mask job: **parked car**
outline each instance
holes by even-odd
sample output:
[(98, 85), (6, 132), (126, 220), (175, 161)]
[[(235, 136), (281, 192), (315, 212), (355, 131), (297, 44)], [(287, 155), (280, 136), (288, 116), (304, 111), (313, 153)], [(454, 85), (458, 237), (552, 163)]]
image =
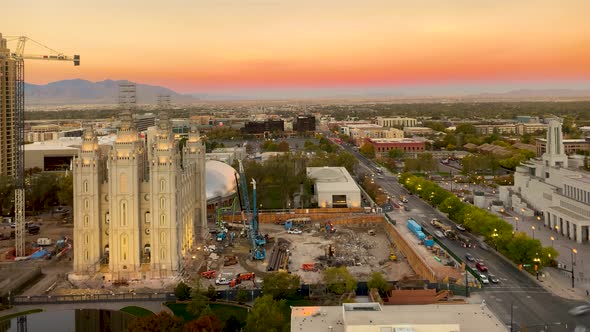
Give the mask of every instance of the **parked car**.
[(401, 202), (404, 203), (408, 203), (408, 199), (404, 197), (404, 198), (401, 199)]
[(292, 228), (288, 230), (287, 233), (290, 234), (302, 234), (302, 231), (299, 229)]
[(487, 272), (488, 270), (487, 266), (482, 262), (477, 262), (479, 263), (475, 263), (477, 264), (475, 265), (477, 269), (481, 272)]
[(471, 262), (475, 262), (475, 258), (469, 253), (465, 253), (467, 254), (465, 256), (467, 260)]
[(483, 284), (489, 284), (489, 280), (486, 275), (482, 274), (479, 275), (481, 280)]
[(445, 237), (443, 233), (439, 230), (437, 230), (434, 232), (435, 236), (437, 236), (439, 238), (443, 238)]
[(229, 285), (231, 281), (231, 279), (222, 277), (217, 279), (216, 278), (215, 283), (217, 285)]
[(465, 231), (466, 229), (463, 225), (459, 224), (456, 224), (456, 228), (461, 231)]
[(404, 211), (409, 212), (411, 210), (406, 204), (404, 207)]
[(493, 274), (489, 274), (488, 276), (490, 281), (493, 283), (497, 284), (498, 282), (499, 284), (499, 279), (494, 275)]
[(568, 312), (570, 315), (577, 316), (583, 315), (589, 312), (590, 312), (590, 304), (586, 304), (578, 306), (577, 306), (569, 310)]
[(32, 225), (28, 227), (28, 233), (31, 234), (39, 234), (40, 230), (40, 227), (36, 225)]

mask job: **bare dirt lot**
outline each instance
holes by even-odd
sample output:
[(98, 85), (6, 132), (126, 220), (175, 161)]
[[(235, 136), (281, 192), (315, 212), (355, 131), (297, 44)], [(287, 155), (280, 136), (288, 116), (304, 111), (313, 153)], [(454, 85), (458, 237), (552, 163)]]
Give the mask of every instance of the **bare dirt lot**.
[[(278, 242), (287, 244), (288, 248), (289, 260), (288, 266), (289, 272), (299, 275), (304, 283), (309, 284), (321, 282), (322, 275), (321, 268), (317, 271), (304, 271), (301, 264), (318, 263), (324, 268), (331, 266), (346, 266), (351, 273), (360, 281), (368, 280), (371, 273), (377, 271), (382, 273), (387, 280), (397, 280), (415, 275), (401, 253), (391, 244), (384, 231), (378, 225), (373, 229), (375, 235), (369, 235), (367, 228), (339, 225), (335, 233), (327, 233), (323, 230), (310, 224), (304, 226), (302, 234), (290, 234), (285, 230), (284, 226), (271, 224), (262, 224), (260, 232), (269, 236), (270, 240), (266, 246), (266, 259), (262, 261), (254, 261), (249, 258), (251, 245), (247, 238), (237, 238), (231, 246), (224, 247), (224, 243), (212, 242), (218, 250), (211, 258), (207, 259), (200, 272), (207, 270), (215, 270), (226, 277), (231, 277), (243, 272), (255, 272), (257, 277), (256, 283), (259, 283), (263, 276), (268, 273), (267, 268), (271, 260), (272, 249)], [(224, 267), (223, 256), (237, 255), (239, 264)], [(256, 287), (254, 283), (249, 282), (241, 285), (246, 288)], [(204, 285), (214, 284), (214, 280), (202, 279)], [(397, 256), (397, 261), (391, 261), (389, 257), (392, 252)], [(331, 248), (333, 255), (329, 261), (325, 258)], [(221, 289), (229, 287), (220, 285)]]

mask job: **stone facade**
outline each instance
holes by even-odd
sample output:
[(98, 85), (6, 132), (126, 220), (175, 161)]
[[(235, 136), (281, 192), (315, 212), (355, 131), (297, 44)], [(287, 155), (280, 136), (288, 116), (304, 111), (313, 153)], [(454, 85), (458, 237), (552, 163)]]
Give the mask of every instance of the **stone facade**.
[(586, 243), (590, 238), (590, 174), (580, 169), (584, 159), (573, 157), (568, 157), (564, 148), (560, 120), (554, 119), (549, 122), (547, 137), (547, 150), (541, 158), (530, 160), (517, 167), (514, 177), (514, 186), (501, 188), (500, 193), (500, 198), (519, 214), (525, 217), (534, 217), (535, 213), (543, 218), (545, 225), (565, 236), (580, 243)]
[(174, 276), (182, 269), (183, 260), (206, 233), (205, 154), (205, 150), (196, 127), (192, 127), (181, 155), (178, 144), (174, 139), (170, 123), (165, 113), (161, 115), (157, 127), (149, 128), (146, 138), (141, 137), (133, 124), (130, 112), (124, 111), (121, 115), (121, 127), (112, 146), (99, 146), (96, 135), (92, 129), (85, 130), (80, 151), (73, 164), (74, 190), (74, 273), (78, 275), (93, 275), (100, 273), (108, 280), (152, 278), (162, 278)]

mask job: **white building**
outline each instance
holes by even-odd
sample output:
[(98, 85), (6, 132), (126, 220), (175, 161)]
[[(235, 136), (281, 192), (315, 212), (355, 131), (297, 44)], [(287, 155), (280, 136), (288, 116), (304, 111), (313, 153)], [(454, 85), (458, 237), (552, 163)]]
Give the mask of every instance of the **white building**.
[(166, 114), (161, 115), (157, 127), (150, 128), (145, 139), (135, 130), (129, 110), (121, 113), (121, 127), (112, 146), (99, 147), (98, 139), (92, 129), (86, 129), (78, 155), (73, 162), (74, 190), (74, 273), (71, 277), (101, 275), (107, 280), (157, 278), (174, 277), (182, 268), (183, 260), (206, 233), (205, 154), (204, 147), (195, 126), (192, 127), (181, 155)]
[(482, 331), (491, 332), (507, 332), (508, 330), (503, 322), (498, 319), (485, 305), (475, 304), (390, 305), (382, 306), (378, 303), (346, 303), (341, 306), (320, 306), (292, 307), (291, 314), (291, 332), (312, 331), (345, 332), (478, 332)]
[(516, 211), (526, 216), (532, 216), (534, 211), (543, 214), (544, 224), (579, 243), (588, 242), (590, 235), (589, 231), (590, 223), (590, 174), (580, 169), (584, 159), (579, 156), (568, 157), (565, 152), (561, 127), (561, 122), (557, 119), (551, 119), (548, 124), (546, 152), (539, 158), (528, 161), (517, 167), (514, 178), (514, 186), (501, 188), (499, 197)]
[(358, 186), (345, 167), (307, 167), (306, 172), (308, 177), (315, 180), (314, 193), (314, 197), (319, 207), (350, 208), (356, 208), (361, 206), (361, 194)]
[(400, 117), (378, 117), (376, 118), (376, 122), (379, 126), (388, 127), (413, 127), (417, 126), (418, 121), (414, 118)]

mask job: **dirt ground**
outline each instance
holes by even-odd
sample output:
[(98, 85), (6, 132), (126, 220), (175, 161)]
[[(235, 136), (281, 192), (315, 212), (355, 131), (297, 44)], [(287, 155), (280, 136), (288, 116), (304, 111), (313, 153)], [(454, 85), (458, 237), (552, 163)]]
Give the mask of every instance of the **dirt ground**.
[[(65, 279), (65, 275), (72, 270), (71, 252), (58, 259), (54, 258), (50, 260), (43, 259), (31, 260), (24, 262), (16, 262), (8, 257), (8, 253), (14, 249), (15, 243), (14, 239), (0, 241), (0, 261), (2, 261), (3, 269), (9, 273), (20, 265), (24, 268), (31, 268), (40, 267), (44, 276), (38, 281), (23, 291), (23, 295), (36, 295), (50, 293), (46, 291), (51, 288), (54, 283), (58, 284)], [(54, 213), (49, 212), (33, 217), (26, 216), (26, 222), (30, 222), (40, 226), (40, 230), (39, 234), (32, 235), (26, 232), (25, 241), (25, 245), (27, 252), (37, 249), (32, 246), (36, 242), (38, 238), (49, 238), (55, 241), (67, 237), (71, 239), (73, 235), (73, 224), (64, 222), (65, 215), (61, 213)], [(14, 229), (7, 224), (3, 223), (0, 226), (0, 232), (9, 235)], [(49, 251), (53, 250), (54, 246), (44, 247)]]
[[(305, 284), (321, 282), (321, 272), (304, 272), (300, 266), (305, 263), (321, 263), (327, 267), (327, 263), (323, 260), (329, 247), (333, 248), (336, 261), (346, 266), (353, 275), (359, 280), (368, 280), (372, 271), (381, 271), (387, 280), (398, 280), (406, 276), (413, 276), (414, 273), (399, 251), (390, 242), (383, 231), (376, 227), (374, 236), (369, 235), (366, 228), (360, 228), (339, 226), (335, 233), (330, 234), (314, 229), (312, 225), (304, 226), (302, 234), (288, 234), (282, 225), (262, 224), (261, 229), (261, 234), (268, 234), (271, 240), (266, 246), (267, 257), (263, 262), (248, 259), (250, 246), (248, 239), (244, 238), (236, 240), (233, 245), (224, 248), (222, 252), (213, 254), (213, 259), (207, 259), (207, 268), (200, 271), (215, 270), (228, 276), (234, 276), (238, 273), (245, 272), (255, 272), (257, 276), (255, 283), (259, 283), (265, 274), (271, 251), (275, 243), (280, 239), (289, 243), (290, 258), (289, 263), (289, 271), (300, 276)], [(223, 255), (238, 255), (239, 265), (223, 266)], [(394, 262), (389, 261), (389, 256), (392, 249), (399, 259)], [(204, 279), (202, 283), (206, 286), (214, 283), (214, 279), (210, 280)], [(243, 287), (248, 288), (256, 286), (248, 283)], [(222, 285), (221, 289), (229, 287)], [(219, 243), (214, 243), (220, 248)]]

